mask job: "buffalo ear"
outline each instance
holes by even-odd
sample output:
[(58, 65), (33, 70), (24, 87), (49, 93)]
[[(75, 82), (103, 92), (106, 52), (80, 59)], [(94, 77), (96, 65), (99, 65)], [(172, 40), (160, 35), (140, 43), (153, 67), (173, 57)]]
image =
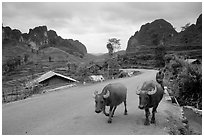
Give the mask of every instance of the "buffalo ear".
[(140, 95), (140, 90), (137, 90), (136, 93), (138, 95)]

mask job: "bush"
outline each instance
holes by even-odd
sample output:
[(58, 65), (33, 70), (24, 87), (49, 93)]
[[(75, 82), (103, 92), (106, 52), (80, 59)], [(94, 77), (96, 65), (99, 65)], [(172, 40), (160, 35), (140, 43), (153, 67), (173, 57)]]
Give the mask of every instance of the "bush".
[(166, 77), (167, 81), (172, 81), (168, 83), (173, 92), (171, 93), (177, 98), (180, 105), (188, 105), (193, 106), (197, 108), (202, 109), (202, 70), (201, 66), (197, 65), (190, 64), (186, 62), (186, 61), (177, 57), (173, 58), (167, 65), (166, 63), (167, 72), (166, 72), (168, 76)]
[(180, 74), (178, 79), (180, 82), (180, 90), (178, 99), (182, 104), (183, 105), (187, 104), (191, 106), (193, 106), (200, 109), (202, 108), (202, 77), (201, 70), (198, 69), (198, 66), (188, 65), (186, 65), (183, 69), (183, 70)]
[(22, 57), (20, 56), (15, 56), (17, 57), (10, 58), (2, 65), (3, 73), (5, 74), (9, 72), (14, 71), (16, 68), (17, 70), (17, 67), (21, 65), (21, 63)]

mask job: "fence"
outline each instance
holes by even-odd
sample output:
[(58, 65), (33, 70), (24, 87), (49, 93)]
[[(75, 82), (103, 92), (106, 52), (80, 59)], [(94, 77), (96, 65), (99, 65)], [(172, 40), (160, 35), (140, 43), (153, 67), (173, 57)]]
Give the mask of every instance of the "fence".
[(35, 87), (21, 89), (21, 90), (16, 88), (10, 91), (3, 91), (2, 94), (2, 102), (5, 103), (11, 102), (24, 99), (28, 97), (34, 95), (32, 94), (36, 94), (40, 93), (41, 89), (41, 86), (33, 86)]

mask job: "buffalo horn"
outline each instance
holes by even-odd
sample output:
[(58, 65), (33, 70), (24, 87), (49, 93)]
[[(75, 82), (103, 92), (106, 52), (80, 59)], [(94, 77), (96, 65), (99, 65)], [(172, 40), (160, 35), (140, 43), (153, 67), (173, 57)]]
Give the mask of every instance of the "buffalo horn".
[(98, 91), (95, 91), (93, 95), (93, 97), (94, 99), (97, 94), (98, 96)]
[(140, 90), (138, 86), (137, 86), (136, 90), (136, 94), (139, 95), (141, 90)]
[(157, 89), (156, 84), (154, 90), (152, 88), (152, 90), (147, 92), (147, 94), (152, 95), (156, 93)]
[(110, 95), (110, 91), (107, 90), (107, 93), (104, 95), (103, 96), (104, 98), (108, 98)]

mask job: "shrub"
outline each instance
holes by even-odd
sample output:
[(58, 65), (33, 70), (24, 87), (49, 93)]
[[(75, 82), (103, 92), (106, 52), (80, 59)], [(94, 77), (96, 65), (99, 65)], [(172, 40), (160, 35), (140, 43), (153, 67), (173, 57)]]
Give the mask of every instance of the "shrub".
[(165, 78), (168, 79), (165, 81), (172, 81), (167, 83), (172, 90), (172, 94), (177, 98), (180, 105), (188, 105), (193, 106), (197, 108), (202, 109), (202, 71), (201, 66), (187, 63), (184, 59), (181, 59), (177, 57), (176, 57), (172, 59), (171, 60), (166, 66), (167, 70), (166, 75), (169, 75)]
[(187, 104), (195, 107), (201, 109), (202, 107), (202, 78), (201, 69), (199, 69), (197, 65), (193, 65), (187, 64), (183, 69), (180, 74), (178, 79), (180, 84), (180, 90), (178, 100), (182, 103), (180, 104), (185, 105)]

